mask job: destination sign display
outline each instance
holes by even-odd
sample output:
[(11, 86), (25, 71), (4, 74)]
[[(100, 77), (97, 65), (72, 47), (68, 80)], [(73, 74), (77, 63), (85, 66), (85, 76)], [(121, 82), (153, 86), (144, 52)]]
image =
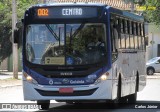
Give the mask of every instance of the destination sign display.
[(61, 18), (59, 19), (63, 18), (61, 19), (65, 18), (63, 19), (68, 18), (90, 18), (97, 17), (98, 14), (97, 7), (48, 7), (44, 8), (36, 8), (35, 11), (36, 12), (35, 17), (41, 19), (41, 18), (44, 19), (42, 18), (46, 19), (49, 18), (47, 19), (51, 19), (54, 18), (52, 19)]

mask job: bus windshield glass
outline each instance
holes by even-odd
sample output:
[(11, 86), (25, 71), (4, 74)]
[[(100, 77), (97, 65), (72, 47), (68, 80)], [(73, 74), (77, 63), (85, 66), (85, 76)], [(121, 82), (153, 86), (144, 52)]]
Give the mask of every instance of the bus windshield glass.
[(106, 56), (107, 51), (106, 50), (106, 32), (105, 34), (106, 29), (105, 24), (101, 23), (87, 23), (85, 24), (31, 24), (27, 26), (26, 31), (26, 48), (25, 46), (26, 52), (26, 57), (28, 61), (35, 64), (48, 65), (79, 65), (94, 64), (103, 62), (107, 57)]

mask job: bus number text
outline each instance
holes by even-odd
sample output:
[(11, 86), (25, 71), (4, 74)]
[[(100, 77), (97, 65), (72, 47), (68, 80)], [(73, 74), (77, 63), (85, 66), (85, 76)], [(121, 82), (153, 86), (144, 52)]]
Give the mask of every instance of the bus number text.
[(48, 9), (38, 9), (38, 16), (48, 16), (48, 11), (49, 13)]

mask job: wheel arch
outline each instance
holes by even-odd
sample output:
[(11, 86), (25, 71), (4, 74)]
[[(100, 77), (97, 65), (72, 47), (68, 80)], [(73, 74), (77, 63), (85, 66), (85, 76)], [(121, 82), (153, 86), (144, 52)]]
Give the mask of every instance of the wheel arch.
[(147, 70), (151, 68), (152, 69), (153, 69), (155, 73), (155, 68), (153, 66), (149, 66), (148, 65)]

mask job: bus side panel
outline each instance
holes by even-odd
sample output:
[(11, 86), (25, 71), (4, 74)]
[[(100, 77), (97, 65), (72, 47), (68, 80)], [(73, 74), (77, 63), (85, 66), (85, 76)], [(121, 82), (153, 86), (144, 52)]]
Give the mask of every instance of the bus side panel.
[(137, 74), (139, 76), (139, 80), (138, 85), (139, 91), (143, 90), (144, 86), (145, 88), (146, 83), (146, 79), (145, 66), (145, 52), (139, 51), (137, 49), (137, 53), (134, 53), (130, 54), (130, 58), (129, 62), (130, 61), (129, 63), (130, 67), (130, 71), (132, 71), (132, 73), (130, 77), (131, 77), (131, 82), (130, 80), (131, 86), (130, 84), (131, 88), (131, 93), (129, 94), (131, 94), (135, 93), (136, 81)]
[(121, 92), (121, 96), (125, 96), (136, 93), (135, 92), (136, 82), (137, 71), (139, 75), (139, 91), (140, 91), (145, 87), (146, 83), (145, 63), (145, 52), (129, 53), (123, 53), (119, 52), (117, 60), (112, 64), (112, 75), (113, 79), (112, 86), (113, 86), (112, 93), (112, 99), (115, 99), (117, 96), (118, 79), (118, 75), (121, 74), (122, 82), (121, 88), (122, 88)]
[(145, 57), (145, 52), (138, 52), (138, 56), (137, 63), (138, 61), (137, 65), (139, 74), (139, 91), (143, 90), (143, 89), (146, 85), (146, 75), (147, 77), (146, 73), (146, 69), (145, 71), (146, 66), (145, 68), (146, 63), (144, 62), (146, 62)]
[(113, 76), (112, 74), (113, 80), (113, 84), (112, 82), (113, 87), (112, 94), (112, 99), (115, 99), (117, 97), (118, 83), (118, 78), (120, 74), (121, 76), (121, 96), (125, 96), (129, 94), (130, 94), (130, 81), (129, 83), (130, 79), (130, 71), (127, 69), (129, 69), (128, 62), (128, 55), (125, 53), (123, 53), (119, 52), (117, 59), (112, 65), (112, 72)]
[(130, 82), (129, 80), (130, 86), (130, 94), (134, 94), (135, 93), (136, 85), (136, 79), (137, 65), (137, 52), (132, 51), (131, 53), (128, 53), (129, 57), (129, 61), (128, 59), (129, 63), (129, 69), (128, 70), (130, 74)]

